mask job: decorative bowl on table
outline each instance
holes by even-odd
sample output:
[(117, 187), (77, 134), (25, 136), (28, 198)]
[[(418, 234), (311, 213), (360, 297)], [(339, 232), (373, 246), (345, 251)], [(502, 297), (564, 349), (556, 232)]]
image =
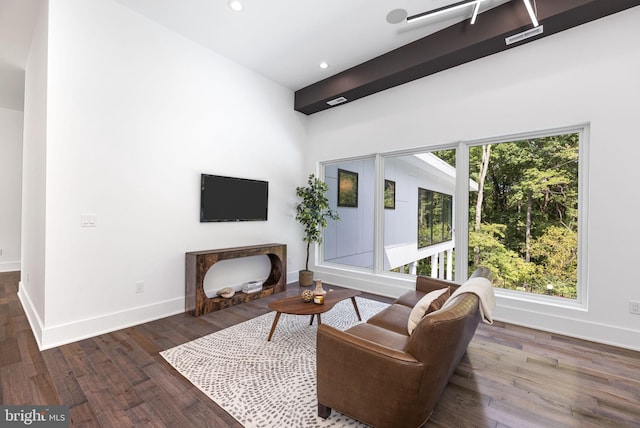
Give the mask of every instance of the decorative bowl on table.
[(304, 290), (303, 292), (302, 290), (301, 296), (302, 300), (307, 303), (312, 301), (314, 296), (312, 291), (310, 290)]
[(235, 291), (233, 288), (229, 287), (225, 287), (219, 291), (219, 295), (224, 298), (228, 298), (232, 297), (235, 293)]

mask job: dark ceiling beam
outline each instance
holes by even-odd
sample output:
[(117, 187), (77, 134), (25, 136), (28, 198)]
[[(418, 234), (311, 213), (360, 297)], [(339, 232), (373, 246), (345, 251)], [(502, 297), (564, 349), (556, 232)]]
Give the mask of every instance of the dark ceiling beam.
[(327, 101), (343, 97), (349, 102), (474, 60), (518, 46), (639, 5), (640, 0), (536, 0), (539, 23), (544, 26), (544, 33), (514, 44), (506, 46), (505, 38), (533, 28), (522, 0), (514, 0), (482, 13), (473, 26), (467, 20), (406, 45), (299, 90), (295, 92), (294, 109), (308, 115), (331, 108)]

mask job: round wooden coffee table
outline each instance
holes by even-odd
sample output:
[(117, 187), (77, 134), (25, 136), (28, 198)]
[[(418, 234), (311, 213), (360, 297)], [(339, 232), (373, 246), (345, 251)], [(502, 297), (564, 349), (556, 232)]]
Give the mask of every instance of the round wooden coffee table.
[(270, 342), (280, 317), (282, 313), (297, 315), (311, 315), (310, 326), (316, 314), (318, 317), (318, 324), (321, 324), (321, 313), (327, 312), (335, 306), (335, 304), (343, 300), (350, 298), (353, 304), (358, 320), (362, 321), (356, 301), (355, 297), (361, 294), (360, 291), (352, 290), (329, 290), (325, 296), (324, 304), (316, 304), (312, 302), (304, 302), (300, 296), (293, 296), (269, 303), (268, 307), (276, 312), (274, 320), (268, 338)]

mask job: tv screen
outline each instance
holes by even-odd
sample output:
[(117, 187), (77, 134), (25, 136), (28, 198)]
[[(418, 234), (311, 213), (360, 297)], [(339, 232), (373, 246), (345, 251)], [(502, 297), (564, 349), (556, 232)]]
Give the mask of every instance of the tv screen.
[(268, 182), (264, 181), (204, 174), (201, 174), (201, 197), (200, 222), (262, 221), (266, 221), (268, 210)]

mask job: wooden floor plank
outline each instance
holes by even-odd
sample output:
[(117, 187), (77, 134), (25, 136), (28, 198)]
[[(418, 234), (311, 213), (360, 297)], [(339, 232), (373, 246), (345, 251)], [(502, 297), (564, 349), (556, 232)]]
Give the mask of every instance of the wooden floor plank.
[(127, 416), (132, 422), (134, 427), (157, 428), (163, 428), (165, 425), (159, 420), (157, 416), (153, 410), (146, 401), (139, 405), (131, 408), (126, 411)]
[(67, 346), (50, 349), (42, 352), (42, 356), (53, 383), (57, 395), (61, 404), (64, 403), (72, 408), (86, 404), (88, 400), (77, 381), (78, 375), (87, 374), (88, 372), (83, 373), (79, 370), (75, 370), (65, 356), (64, 351), (72, 347), (68, 344)]
[(93, 411), (88, 401), (84, 401), (86, 402), (79, 404), (70, 406), (70, 410), (69, 412), (71, 424), (70, 425), (77, 428), (81, 428), (100, 427), (101, 425), (98, 421), (98, 417)]
[(18, 346), (18, 342), (17, 337), (13, 336), (0, 341), (0, 368), (12, 365), (17, 363), (21, 361), (20, 351)]
[[(285, 292), (195, 318), (188, 314), (180, 314), (40, 352), (16, 294), (19, 277), (16, 273), (0, 273), (0, 403), (5, 404), (68, 404), (73, 427), (186, 427), (241, 428), (240, 424), (176, 371), (160, 356), (159, 352), (269, 312), (268, 303), (283, 297), (300, 294), (301, 288), (291, 284)], [(426, 427), (538, 428), (557, 427), (565, 428), (640, 427), (640, 353), (500, 322), (489, 325), (481, 324)], [(362, 297), (388, 302), (389, 298), (363, 293)]]
[(47, 404), (37, 402), (37, 397), (34, 396), (32, 384), (30, 378), (25, 372), (22, 364), (15, 364), (0, 368), (0, 379), (2, 392), (3, 404), (13, 404), (18, 405), (31, 404), (35, 405), (42, 404)]
[[(145, 358), (141, 364), (135, 360), (137, 354), (131, 346), (124, 340), (124, 336), (120, 336), (115, 334), (102, 335), (103, 339), (107, 337), (114, 340), (107, 343), (103, 342), (99, 343), (103, 352), (115, 368), (122, 379), (126, 381), (130, 385), (135, 385), (144, 381), (149, 378), (143, 369), (145, 363), (151, 365), (152, 361), (147, 362)], [(122, 338), (122, 340), (115, 339), (118, 337)]]
[(139, 348), (145, 355), (149, 356), (152, 361), (151, 356), (156, 354), (163, 350), (156, 344), (152, 338), (149, 330), (143, 325), (135, 328), (130, 328), (123, 330)]

